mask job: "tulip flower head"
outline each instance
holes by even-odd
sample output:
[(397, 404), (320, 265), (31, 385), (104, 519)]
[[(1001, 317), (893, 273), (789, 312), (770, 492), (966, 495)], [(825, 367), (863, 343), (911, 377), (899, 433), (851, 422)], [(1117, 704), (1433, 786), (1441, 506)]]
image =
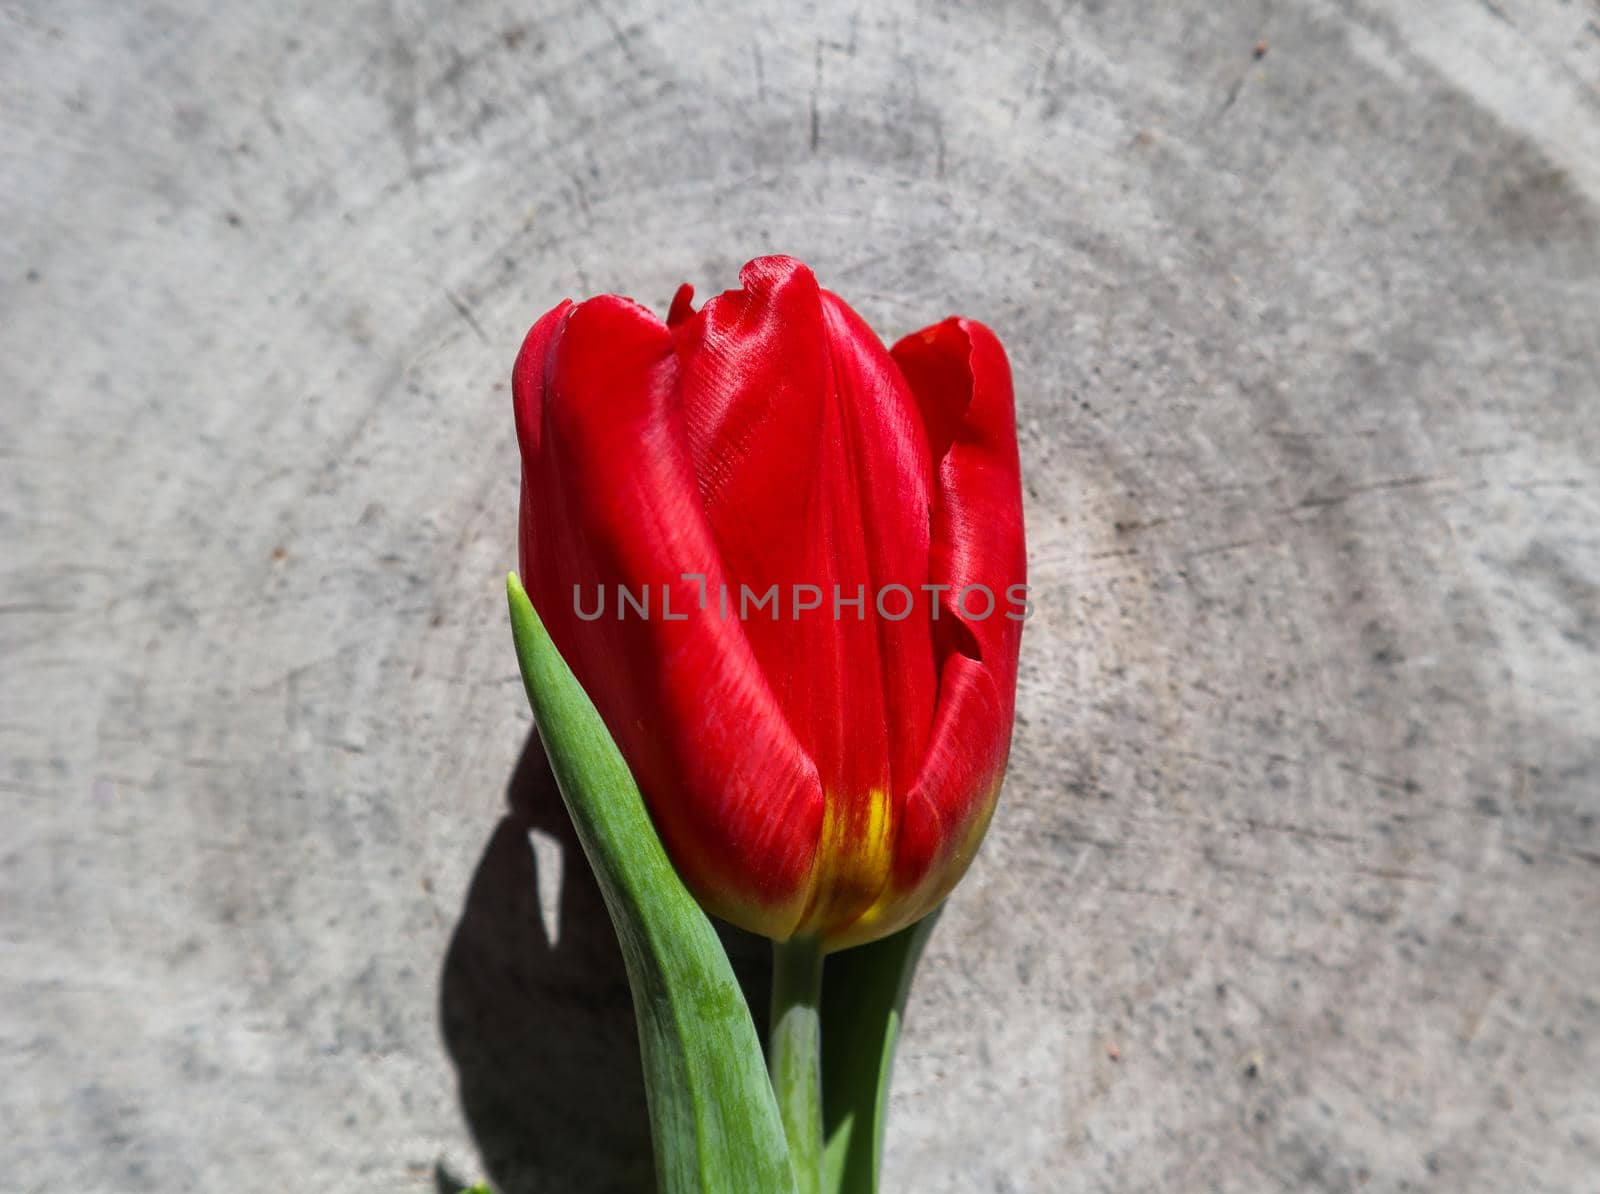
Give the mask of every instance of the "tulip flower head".
[(539, 615), (633, 771), (665, 847), (686, 884), (712, 913), (777, 940), (810, 936), (830, 950), (879, 938), (917, 920), (940, 902), (968, 867), (994, 808), (1008, 752), (1026, 587), (1023, 523), (1010, 371), (998, 339), (978, 322), (952, 317), (885, 348), (858, 315), (793, 258), (764, 257), (743, 268), (741, 285), (693, 310), (691, 289), (681, 287), (664, 322), (633, 301), (610, 295), (559, 304), (531, 328), (514, 368), (513, 395), (522, 466), (521, 575)]

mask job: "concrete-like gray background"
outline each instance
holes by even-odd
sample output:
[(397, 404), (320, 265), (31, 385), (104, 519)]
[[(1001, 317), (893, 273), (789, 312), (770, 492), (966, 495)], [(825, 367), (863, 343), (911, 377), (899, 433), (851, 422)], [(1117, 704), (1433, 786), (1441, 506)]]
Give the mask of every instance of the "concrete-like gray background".
[(612, 946), (534, 754), (506, 793), (529, 726), (504, 623), (501, 577), (514, 560), (516, 469), (506, 378), (523, 329), (559, 297), (619, 289), (661, 309), (680, 279), (714, 293), (758, 252), (799, 254), (890, 338), (957, 310), (991, 323), (1014, 355), (1037, 615), (1027, 629), (1012, 772), (990, 839), (932, 942), (899, 1064), (888, 1156), (889, 1191), (1596, 1191), (1600, 1184), (1600, 11), (1592, 0), (1228, 0), (1166, 4), (870, 1), (857, 4), (190, 4), (8, 1), (0, 11), (0, 935), (0, 1185), (21, 1191), (423, 1191), (492, 1171), (510, 1192), (639, 1189), (647, 1171), (626, 996)]

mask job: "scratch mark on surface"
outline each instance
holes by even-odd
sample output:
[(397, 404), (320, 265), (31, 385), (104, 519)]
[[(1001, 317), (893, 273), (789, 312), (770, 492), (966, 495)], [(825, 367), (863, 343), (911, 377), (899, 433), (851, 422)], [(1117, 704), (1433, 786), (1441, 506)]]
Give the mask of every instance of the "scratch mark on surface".
[(1201, 905), (1202, 901), (1191, 895), (1175, 890), (1154, 888), (1146, 886), (1109, 883), (1105, 885), (1105, 890), (1118, 894), (1145, 896), (1188, 904)]
[(1346, 844), (1357, 844), (1364, 840), (1360, 836), (1289, 823), (1273, 823), (1247, 817), (1237, 821), (1252, 832), (1263, 831), (1312, 840), (1318, 840)]
[(814, 82), (810, 100), (810, 151), (814, 154), (818, 151), (820, 140), (820, 92), (822, 84), (822, 43), (820, 39), (816, 42), (815, 53)]
[(1490, 0), (1480, 0), (1482, 7), (1491, 14), (1509, 26), (1515, 28), (1515, 23), (1504, 10)]
[(1238, 98), (1245, 80), (1241, 73), (1232, 83), (1223, 101), (1212, 117), (1213, 123), (1220, 120), (1234, 105)]
[(450, 290), (446, 289), (445, 294), (456, 311), (484, 344), (489, 344), (489, 337), (474, 316), (470, 308), (466, 303)]
[(419, 100), (416, 57), (411, 47), (411, 31), (404, 28), (392, 4), (384, 9), (391, 27), (388, 48), (389, 82), (384, 98), (388, 112), (390, 128), (400, 147), (408, 174), (415, 180), (418, 176), (418, 159), (419, 139), (417, 115)]
[(1119, 535), (1133, 533), (1156, 528), (1173, 520), (1168, 516), (1161, 516), (1145, 520), (1120, 520), (1113, 523), (1113, 530)]
[(626, 29), (621, 24), (609, 10), (604, 5), (595, 5), (610, 31), (613, 39), (630, 65), (635, 67), (639, 65)]
[(1295, 510), (1323, 508), (1342, 504), (1365, 494), (1410, 488), (1448, 480), (1448, 478), (1430, 475), (1421, 475), (1386, 480), (1348, 487), (1344, 492), (1323, 495), (1311, 494), (1281, 513), (1291, 513)]
[(1335, 765), (1341, 770), (1360, 777), (1380, 786), (1408, 794), (1414, 794), (1420, 791), (1420, 785), (1413, 779), (1398, 779), (1384, 775), (1367, 772), (1347, 762), (1340, 762)]
[(1266, 537), (1257, 537), (1248, 539), (1222, 543), (1199, 549), (1188, 554), (1186, 558), (1195, 558), (1232, 551), (1271, 541)]
[(1378, 878), (1429, 884), (1437, 884), (1438, 880), (1434, 876), (1394, 868), (1374, 867), (1357, 867), (1355, 872)]

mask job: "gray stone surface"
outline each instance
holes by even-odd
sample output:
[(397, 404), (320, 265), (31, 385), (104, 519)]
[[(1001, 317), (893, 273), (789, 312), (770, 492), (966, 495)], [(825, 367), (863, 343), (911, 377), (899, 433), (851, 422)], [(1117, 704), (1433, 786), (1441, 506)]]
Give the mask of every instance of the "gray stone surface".
[(503, 618), (501, 575), (513, 561), (516, 472), (506, 377), (523, 328), (561, 296), (620, 289), (662, 309), (679, 279), (714, 292), (760, 251), (799, 254), (891, 337), (958, 310), (998, 328), (1015, 359), (1037, 612), (1028, 629), (1012, 773), (989, 843), (938, 931), (917, 988), (895, 1089), (890, 1191), (1587, 1191), (1600, 1174), (1600, 13), (1593, 0), (1234, 0), (1166, 5), (983, 3), (541, 5), (94, 3), (9, 3), (0, 8), (0, 667), (0, 1164), (7, 1190), (417, 1190), (492, 1171), (509, 1191), (640, 1190), (648, 1171), (625, 991), (613, 949), (535, 753), (506, 793), (528, 726)]

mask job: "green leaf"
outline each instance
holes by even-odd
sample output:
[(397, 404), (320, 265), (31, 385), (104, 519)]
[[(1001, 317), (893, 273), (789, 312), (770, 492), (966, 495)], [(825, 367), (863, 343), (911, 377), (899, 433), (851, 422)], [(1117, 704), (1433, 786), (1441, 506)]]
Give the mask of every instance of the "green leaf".
[(828, 955), (822, 1002), (822, 1045), (823, 1113), (825, 1132), (823, 1194), (877, 1194), (893, 1060), (914, 972), (940, 910), (936, 910), (917, 923), (880, 941)]
[(793, 1194), (795, 1184), (778, 1110), (748, 1006), (710, 921), (680, 880), (657, 836), (634, 779), (594, 707), (555, 648), (516, 575), (507, 577), (511, 619), (523, 679), (552, 769), (604, 898), (622, 949), (634, 1000), (651, 1119), (658, 1188), (665, 1194)]

